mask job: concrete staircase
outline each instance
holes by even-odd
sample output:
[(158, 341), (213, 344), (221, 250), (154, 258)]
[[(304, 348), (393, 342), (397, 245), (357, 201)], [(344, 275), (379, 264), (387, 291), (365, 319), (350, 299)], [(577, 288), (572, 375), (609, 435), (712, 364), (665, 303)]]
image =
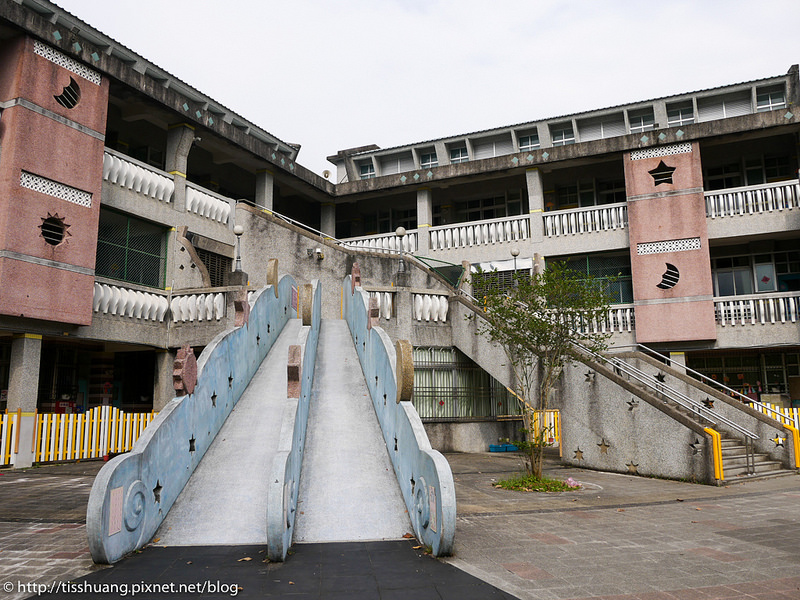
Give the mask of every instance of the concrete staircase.
[(748, 457), (747, 448), (741, 439), (734, 438), (725, 434), (721, 439), (724, 474), (727, 482), (734, 480), (764, 478), (795, 474), (795, 471), (784, 469), (780, 461), (772, 460), (767, 454), (751, 452)]

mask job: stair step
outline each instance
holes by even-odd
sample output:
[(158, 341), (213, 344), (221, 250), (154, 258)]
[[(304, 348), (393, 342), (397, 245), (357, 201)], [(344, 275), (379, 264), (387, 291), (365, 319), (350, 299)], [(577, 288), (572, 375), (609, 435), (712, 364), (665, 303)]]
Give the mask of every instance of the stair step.
[[(747, 464), (748, 456), (742, 452), (742, 454), (726, 455), (723, 452), (723, 467), (727, 469), (729, 467), (735, 467)], [(751, 458), (756, 465), (769, 462), (781, 462), (771, 460), (768, 454), (756, 454)]]
[[(754, 470), (756, 475), (770, 474), (775, 472), (784, 470), (783, 465), (778, 461), (765, 461), (754, 464)], [(748, 476), (748, 468), (746, 464), (739, 466), (728, 466), (723, 462), (723, 470), (726, 478), (742, 476)]]
[(757, 480), (761, 480), (794, 475), (794, 477), (798, 475), (797, 471), (793, 470), (780, 469), (751, 475), (743, 474), (738, 475), (729, 473), (725, 470), (725, 475), (726, 479), (722, 482), (726, 485), (731, 484), (742, 483)]

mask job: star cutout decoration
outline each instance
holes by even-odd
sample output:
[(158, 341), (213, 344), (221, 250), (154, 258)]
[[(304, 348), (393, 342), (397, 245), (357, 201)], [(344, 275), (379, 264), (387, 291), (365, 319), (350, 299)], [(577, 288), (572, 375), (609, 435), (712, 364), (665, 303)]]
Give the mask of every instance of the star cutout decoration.
[(702, 453), (702, 445), (699, 439), (696, 438), (694, 443), (691, 443), (690, 446), (692, 449), (692, 455), (697, 455)]
[(628, 469), (628, 473), (633, 474), (638, 474), (638, 464), (636, 464), (631, 461), (630, 463), (626, 464), (626, 465)]
[(655, 374), (655, 379), (660, 383), (665, 383), (665, 375), (663, 372), (659, 372), (656, 376)]
[(665, 164), (662, 159), (657, 167), (647, 172), (653, 177), (654, 183), (657, 186), (663, 183), (669, 184), (673, 184), (673, 173), (676, 169), (675, 167), (671, 167)]
[(585, 381), (588, 382), (593, 382), (594, 380), (595, 373), (592, 371), (587, 371), (585, 374)]
[(193, 434), (189, 441), (189, 449), (190, 453), (196, 452), (195, 451), (195, 444), (196, 440)]
[(627, 402), (628, 408), (629, 406), (628, 410), (632, 412), (634, 409), (638, 407), (639, 403), (635, 398), (632, 398), (631, 400)]
[(229, 388), (232, 388), (232, 383), (234, 378), (233, 377), (231, 373), (228, 378), (228, 384)]
[(583, 460), (583, 451), (579, 448), (574, 451), (574, 458), (579, 461)]
[(600, 449), (601, 454), (607, 454), (610, 447), (610, 444), (607, 443), (603, 437), (600, 443), (597, 444)]
[(714, 400), (713, 400), (708, 397), (703, 401), (703, 403), (707, 408), (712, 409), (714, 408)]
[(786, 438), (780, 438), (782, 437), (776, 435), (776, 437), (771, 440), (775, 443), (776, 447), (785, 447), (785, 444)]
[(160, 503), (161, 499), (161, 492), (163, 488), (162, 487), (159, 480), (157, 480), (157, 483), (155, 487), (152, 491), (153, 491), (154, 497), (156, 503)]
[(217, 397), (215, 390), (211, 397), (212, 405), (212, 407), (216, 407), (216, 403)]

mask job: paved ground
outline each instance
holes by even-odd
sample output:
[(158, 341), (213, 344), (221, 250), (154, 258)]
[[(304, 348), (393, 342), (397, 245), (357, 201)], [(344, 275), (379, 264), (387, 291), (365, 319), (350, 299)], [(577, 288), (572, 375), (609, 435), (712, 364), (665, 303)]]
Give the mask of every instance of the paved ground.
[[(35, 590), (23, 587), (26, 582), (65, 582), (94, 570), (91, 581), (152, 583), (150, 577), (176, 581), (194, 566), (199, 572), (191, 580), (238, 584), (237, 572), (250, 589), (234, 590), (239, 597), (257, 596), (296, 598), (486, 598), (507, 596), (462, 575), (471, 574), (523, 600), (597, 598), (620, 600), (800, 599), (800, 477), (786, 477), (719, 488), (561, 467), (550, 459), (547, 471), (560, 478), (572, 477), (586, 484), (582, 491), (558, 494), (522, 494), (493, 488), (491, 482), (518, 469), (514, 455), (495, 454), (447, 455), (453, 468), (459, 504), (455, 556), (445, 563), (420, 555), (410, 542), (383, 542), (394, 547), (366, 545), (299, 545), (286, 565), (265, 565), (257, 547), (203, 549), (153, 548), (102, 571), (89, 560), (85, 541), (84, 508), (91, 480), (100, 463), (0, 472), (0, 586), (11, 584), (1, 596), (13, 599), (31, 596)], [(206, 590), (206, 594), (188, 593), (177, 597), (222, 597), (234, 595), (232, 590)], [(63, 593), (62, 598), (99, 597)], [(384, 587), (369, 582), (384, 578)]]

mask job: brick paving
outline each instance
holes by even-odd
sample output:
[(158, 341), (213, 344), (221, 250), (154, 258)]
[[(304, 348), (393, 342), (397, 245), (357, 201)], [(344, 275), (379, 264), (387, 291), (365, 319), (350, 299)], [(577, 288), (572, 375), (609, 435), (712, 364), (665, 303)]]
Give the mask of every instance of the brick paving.
[[(519, 469), (518, 459), (509, 454), (451, 455), (447, 457), (453, 468), (459, 502), (455, 554), (447, 562), (516, 597), (527, 600), (574, 600), (588, 598), (608, 600), (800, 600), (800, 477), (794, 476), (735, 484), (721, 488), (562, 467), (551, 456), (546, 470), (558, 478), (571, 477), (586, 484), (581, 491), (555, 494), (526, 494), (496, 489), (491, 483)], [(85, 533), (85, 508), (91, 483), (102, 463), (91, 462), (18, 471), (0, 471), (0, 584), (67, 581), (104, 568), (90, 562)], [(153, 548), (126, 561), (126, 568), (115, 567), (89, 576), (111, 582), (124, 572), (135, 578), (139, 563)], [(12, 600), (33, 595), (17, 588), (0, 596)], [(332, 589), (313, 597), (378, 597), (365, 594), (335, 595)], [(303, 552), (297, 552), (292, 569), (302, 572)], [(293, 585), (284, 597), (292, 597), (299, 589)], [(438, 597), (452, 597), (443, 590)]]
[[(56, 465), (20, 470), (0, 470), (0, 591), (0, 597), (15, 600), (30, 596), (28, 583), (49, 584), (55, 581), (64, 581), (103, 568), (94, 564), (89, 554), (85, 526), (86, 506), (93, 479), (103, 464), (100, 460), (62, 465)], [(4, 584), (13, 584), (11, 589), (2, 588)]]
[(800, 504), (798, 500), (800, 477), (794, 476), (715, 487), (566, 468), (549, 460), (548, 473), (559, 478), (571, 477), (587, 484), (582, 491), (553, 494), (525, 494), (492, 488), (493, 481), (517, 469), (517, 458), (499, 455), (447, 455), (454, 472), (459, 503), (455, 556), (447, 561), (520, 598), (528, 600), (557, 600), (599, 598), (609, 600), (800, 599)]

